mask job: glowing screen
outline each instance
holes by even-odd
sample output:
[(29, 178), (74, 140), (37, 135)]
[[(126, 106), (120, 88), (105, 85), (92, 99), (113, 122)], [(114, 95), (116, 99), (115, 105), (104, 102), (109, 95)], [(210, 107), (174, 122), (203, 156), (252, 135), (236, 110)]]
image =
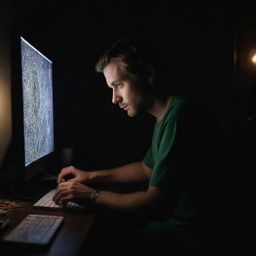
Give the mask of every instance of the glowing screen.
[(52, 76), (52, 62), (32, 46), (25, 40), (21, 37), (22, 77), (23, 103), (24, 140), (25, 150), (25, 166), (26, 166), (42, 157), (54, 151), (54, 138), (53, 115), (53, 99)]

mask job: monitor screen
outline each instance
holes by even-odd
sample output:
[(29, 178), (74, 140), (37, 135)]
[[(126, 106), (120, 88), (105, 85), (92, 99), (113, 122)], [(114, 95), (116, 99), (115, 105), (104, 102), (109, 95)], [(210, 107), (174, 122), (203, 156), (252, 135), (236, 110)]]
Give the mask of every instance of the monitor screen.
[(53, 115), (53, 99), (52, 76), (52, 62), (29, 43), (25, 39), (21, 37), (21, 59), (22, 81), (23, 103), (24, 149), (25, 159), (24, 157), (25, 166), (27, 166), (41, 158), (53, 152), (54, 150), (54, 138)]
[(49, 172), (56, 166), (55, 159), (55, 138), (54, 133), (55, 129), (54, 124), (54, 99), (53, 76), (53, 62), (40, 51), (38, 49), (45, 48), (45, 46), (36, 47), (28, 41), (15, 32), (13, 37), (12, 58), (12, 152), (12, 158), (11, 165), (15, 165), (14, 169), (17, 185), (29, 180), (33, 177)]

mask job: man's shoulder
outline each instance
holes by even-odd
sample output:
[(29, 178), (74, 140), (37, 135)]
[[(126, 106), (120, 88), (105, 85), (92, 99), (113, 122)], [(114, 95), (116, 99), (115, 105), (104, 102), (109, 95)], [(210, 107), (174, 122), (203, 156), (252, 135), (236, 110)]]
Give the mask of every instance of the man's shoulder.
[(175, 115), (175, 116), (180, 114), (187, 108), (192, 104), (192, 102), (190, 98), (184, 95), (178, 94), (180, 95), (174, 95), (172, 101), (172, 105), (171, 103), (170, 109), (173, 115)]

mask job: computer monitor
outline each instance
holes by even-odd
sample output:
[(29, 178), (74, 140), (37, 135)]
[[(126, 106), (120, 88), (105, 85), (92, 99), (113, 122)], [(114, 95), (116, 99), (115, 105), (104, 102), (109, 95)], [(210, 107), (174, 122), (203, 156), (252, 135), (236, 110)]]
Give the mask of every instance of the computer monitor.
[(14, 41), (12, 57), (12, 99), (13, 117), (12, 121), (13, 125), (13, 147), (14, 155), (13, 159), (15, 168), (17, 184), (27, 181), (33, 177), (38, 175), (53, 168), (55, 159), (54, 155), (55, 151), (54, 128), (53, 83), (53, 62), (48, 58), (25, 39), (19, 36), (14, 36)]
[(22, 78), (23, 106), (23, 116), (24, 138), (25, 167), (26, 167), (41, 158), (53, 152), (54, 150), (54, 138), (53, 115), (53, 98), (52, 75), (52, 62), (29, 43), (22, 37), (20, 38), (21, 46), (21, 56)]

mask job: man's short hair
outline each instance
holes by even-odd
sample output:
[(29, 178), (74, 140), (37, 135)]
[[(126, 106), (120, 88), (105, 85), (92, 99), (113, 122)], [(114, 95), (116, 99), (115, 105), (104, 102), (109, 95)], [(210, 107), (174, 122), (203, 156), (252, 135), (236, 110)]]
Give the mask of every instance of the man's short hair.
[(147, 91), (151, 91), (153, 93), (157, 96), (162, 97), (168, 97), (173, 91), (173, 84), (165, 78), (170, 77), (170, 72), (166, 70), (165, 62), (161, 55), (159, 50), (154, 44), (150, 44), (147, 40), (146, 44), (143, 40), (132, 37), (123, 37), (115, 41), (109, 48), (108, 47), (95, 65), (96, 71), (102, 73), (105, 67), (110, 63), (114, 61), (119, 61), (124, 64), (127, 72), (135, 79), (142, 82), (139, 84), (145, 85)]

